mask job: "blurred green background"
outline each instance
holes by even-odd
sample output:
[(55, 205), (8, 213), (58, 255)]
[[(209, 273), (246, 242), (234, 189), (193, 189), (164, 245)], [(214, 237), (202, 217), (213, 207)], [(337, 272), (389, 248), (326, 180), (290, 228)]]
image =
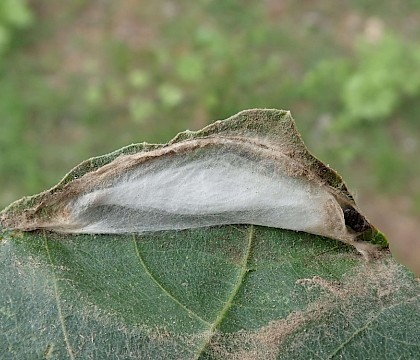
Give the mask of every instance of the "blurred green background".
[(184, 129), (196, 130), (215, 120), (228, 117), (243, 109), (258, 107), (287, 109), (291, 111), (308, 146), (315, 154), (343, 174), (366, 216), (391, 236), (414, 241), (419, 231), (420, 209), (420, 122), (420, 2), (416, 0), (397, 1), (280, 1), (198, 0), (194, 1), (92, 0), (55, 1), (39, 0), (1, 0), (0, 9), (0, 209), (19, 197), (47, 189), (59, 181), (67, 171), (86, 158), (106, 153), (131, 143), (142, 142), (165, 142)]

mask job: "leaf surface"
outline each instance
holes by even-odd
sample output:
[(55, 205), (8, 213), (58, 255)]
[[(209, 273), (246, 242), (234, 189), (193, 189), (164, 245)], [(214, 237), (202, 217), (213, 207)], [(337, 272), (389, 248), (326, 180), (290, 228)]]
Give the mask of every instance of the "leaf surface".
[(118, 359), (237, 359), (310, 359), (317, 358), (366, 359), (414, 359), (420, 352), (420, 310), (419, 283), (388, 255), (372, 262), (366, 262), (351, 248), (337, 241), (299, 232), (245, 225), (218, 227), (137, 235), (63, 235), (47, 232), (13, 233), (4, 231), (0, 245), (0, 338), (1, 358), (8, 359)]

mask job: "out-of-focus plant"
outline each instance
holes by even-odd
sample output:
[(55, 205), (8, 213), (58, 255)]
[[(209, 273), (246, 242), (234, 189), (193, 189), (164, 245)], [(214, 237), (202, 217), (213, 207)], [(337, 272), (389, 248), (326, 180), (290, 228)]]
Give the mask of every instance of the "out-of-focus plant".
[(419, 70), (420, 58), (420, 47), (406, 43), (401, 39), (391, 36), (386, 36), (378, 44), (372, 44), (365, 42), (360, 42), (356, 50), (357, 58), (354, 71), (343, 85), (342, 98), (344, 106), (344, 112), (341, 117), (340, 122), (344, 127), (356, 125), (364, 121), (371, 122), (377, 122), (386, 121), (406, 100), (420, 96), (420, 74)]
[(32, 14), (30, 10), (27, 5), (25, 0), (2, 0), (0, 3), (0, 54), (5, 51), (6, 51), (10, 44), (14, 31), (27, 27), (32, 22), (33, 18)]
[[(388, 33), (375, 43), (364, 40), (357, 41), (352, 57), (340, 58), (322, 61), (304, 77), (303, 91), (307, 99), (325, 114), (320, 124), (325, 136), (329, 138), (327, 151), (350, 163), (356, 161), (364, 163), (366, 158), (370, 158), (372, 163), (367, 165), (372, 168), (378, 184), (389, 190), (397, 190), (402, 186), (406, 186), (411, 177), (409, 173), (414, 171), (410, 146), (404, 145), (416, 124), (403, 120), (410, 117), (420, 109), (420, 73), (418, 69), (420, 62), (420, 46)], [(398, 133), (396, 135), (393, 126), (397, 122)], [(331, 148), (337, 151), (331, 152)]]
[(304, 83), (305, 91), (308, 97), (322, 104), (331, 111), (335, 111), (337, 116), (333, 127), (343, 130), (368, 123), (377, 123), (386, 122), (405, 102), (420, 96), (420, 73), (418, 69), (420, 62), (420, 46), (416, 46), (412, 43), (408, 44), (404, 40), (389, 34), (376, 43), (365, 41), (360, 41), (356, 44), (354, 58), (327, 60), (322, 62), (306, 75)]

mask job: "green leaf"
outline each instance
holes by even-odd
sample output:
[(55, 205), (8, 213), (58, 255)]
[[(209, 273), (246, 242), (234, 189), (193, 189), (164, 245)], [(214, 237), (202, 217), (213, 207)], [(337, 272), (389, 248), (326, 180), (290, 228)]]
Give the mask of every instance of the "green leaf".
[[(413, 358), (420, 352), (420, 308), (419, 283), (384, 250), (373, 244), (387, 245), (385, 237), (358, 212), (353, 199), (340, 176), (309, 153), (302, 141), (289, 112), (257, 109), (242, 112), (223, 122), (219, 121), (199, 131), (181, 133), (167, 144), (136, 144), (104, 156), (87, 160), (71, 171), (57, 186), (40, 194), (17, 201), (0, 214), (0, 332), (1, 356), (7, 359), (214, 359), (239, 358), (260, 359), (363, 358), (376, 359)], [(269, 218), (277, 221), (267, 222), (278, 229), (252, 225), (210, 227), (205, 225), (232, 224), (232, 219), (246, 219), (261, 225)], [(313, 234), (282, 229), (283, 225), (295, 230), (306, 230), (310, 217), (327, 214)], [(81, 235), (89, 222), (100, 225), (101, 235)], [(365, 255), (380, 256), (367, 263), (354, 249)], [(26, 231), (42, 228), (74, 233), (62, 235), (44, 230)], [(327, 235), (341, 240), (332, 240), (314, 234)], [(122, 213), (118, 200), (125, 200)], [(165, 220), (171, 226), (162, 231)], [(113, 232), (123, 233), (119, 235), (105, 235)], [(208, 168), (220, 170), (206, 173)], [(75, 217), (72, 208), (80, 211)], [(136, 186), (119, 187), (128, 183)]]
[(420, 310), (419, 283), (388, 255), (367, 263), (353, 249), (337, 241), (299, 232), (244, 225), (152, 233), (145, 235), (60, 235), (48, 232), (4, 232), (0, 244), (0, 337), (1, 359), (224, 359), (228, 358), (271, 359), (340, 359), (414, 359), (420, 353)]

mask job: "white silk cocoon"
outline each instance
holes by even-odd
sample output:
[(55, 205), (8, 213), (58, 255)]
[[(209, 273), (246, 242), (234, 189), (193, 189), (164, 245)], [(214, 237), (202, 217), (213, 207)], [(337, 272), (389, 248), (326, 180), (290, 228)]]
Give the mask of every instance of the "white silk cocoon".
[[(81, 233), (121, 233), (194, 228), (214, 225), (231, 224), (251, 224), (304, 231), (327, 236), (342, 235), (345, 227), (342, 211), (334, 197), (326, 188), (304, 178), (290, 176), (266, 159), (254, 158), (239, 153), (222, 151), (199, 151), (195, 150), (187, 154), (157, 158), (131, 169), (113, 181), (111, 185), (88, 192), (75, 199), (68, 205), (67, 210), (71, 217), (67, 219), (69, 226), (60, 227), (59, 231)], [(329, 225), (334, 222), (334, 229)]]

